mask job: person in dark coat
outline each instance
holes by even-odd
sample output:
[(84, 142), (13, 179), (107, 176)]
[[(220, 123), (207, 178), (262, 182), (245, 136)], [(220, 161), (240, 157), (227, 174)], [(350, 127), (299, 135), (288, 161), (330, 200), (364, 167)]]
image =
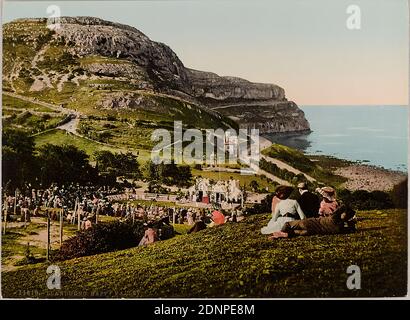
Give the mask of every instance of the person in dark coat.
[(195, 223), (191, 229), (186, 233), (188, 234), (198, 232), (207, 228), (207, 227), (202, 217), (201, 217), (199, 221), (195, 222)]
[(319, 215), (320, 201), (319, 197), (315, 194), (309, 191), (306, 183), (299, 183), (298, 185), (298, 189), (300, 194), (299, 198), (297, 200), (302, 210), (307, 218), (316, 217), (320, 216)]

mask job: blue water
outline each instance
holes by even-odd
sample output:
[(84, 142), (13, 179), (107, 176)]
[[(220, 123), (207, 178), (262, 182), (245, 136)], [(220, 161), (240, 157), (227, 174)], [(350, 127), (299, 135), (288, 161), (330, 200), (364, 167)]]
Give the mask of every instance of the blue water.
[(279, 137), (268, 137), (276, 142), (300, 149), (308, 154), (322, 154), (355, 161), (362, 161), (389, 169), (407, 171), (408, 153), (408, 106), (301, 106), (311, 126), (312, 133), (303, 136)]

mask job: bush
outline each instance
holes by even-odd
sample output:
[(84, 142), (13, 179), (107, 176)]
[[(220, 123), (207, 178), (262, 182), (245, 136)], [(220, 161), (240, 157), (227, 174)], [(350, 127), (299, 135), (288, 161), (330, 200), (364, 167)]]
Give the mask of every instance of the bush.
[(115, 116), (109, 115), (111, 116), (107, 116), (107, 121), (117, 121), (117, 118)]
[(266, 213), (270, 213), (271, 212), (271, 208), (272, 200), (274, 195), (273, 193), (268, 195), (261, 201), (261, 203), (260, 204), (256, 204), (249, 208), (245, 209), (245, 213), (246, 215), (250, 215)]
[(377, 210), (393, 208), (394, 206), (392, 199), (389, 193), (381, 191), (375, 191), (369, 192), (365, 190), (357, 190), (353, 192), (346, 189), (341, 189), (343, 190), (338, 191), (338, 198), (343, 202), (350, 205), (353, 209), (358, 210)]
[[(135, 223), (129, 222), (124, 222), (115, 221), (115, 222), (95, 224), (92, 228), (78, 232), (76, 236), (72, 237), (65, 241), (63, 243), (55, 259), (58, 260), (64, 260), (119, 250), (137, 246), (144, 235), (145, 229), (142, 221), (136, 221)], [(156, 227), (162, 231), (159, 232), (161, 241), (162, 240), (168, 239), (174, 236), (174, 231), (172, 226), (166, 225), (161, 223), (157, 223)]]
[(408, 204), (408, 178), (400, 183), (394, 186), (392, 191), (391, 194), (392, 200), (396, 208), (407, 208)]

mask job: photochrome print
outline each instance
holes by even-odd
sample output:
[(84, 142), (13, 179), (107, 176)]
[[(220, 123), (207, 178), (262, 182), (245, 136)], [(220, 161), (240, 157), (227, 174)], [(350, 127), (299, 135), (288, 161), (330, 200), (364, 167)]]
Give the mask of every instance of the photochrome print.
[[(409, 13), (407, 0), (323, 0), (301, 1), (297, 0), (121, 1), (7, 1), (2, 1), (2, 71), (1, 292), (2, 298), (239, 298), (276, 298), (387, 298), (408, 296), (408, 181)], [(157, 309), (155, 314), (165, 315), (173, 310)], [(246, 314), (255, 310), (237, 305)]]

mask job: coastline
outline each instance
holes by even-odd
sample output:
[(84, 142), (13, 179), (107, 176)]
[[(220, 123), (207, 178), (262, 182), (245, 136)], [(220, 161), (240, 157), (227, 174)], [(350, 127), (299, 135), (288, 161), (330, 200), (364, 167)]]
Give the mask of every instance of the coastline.
[[(391, 191), (394, 186), (395, 185), (405, 180), (408, 176), (408, 172), (397, 171), (373, 165), (360, 162), (356, 162), (344, 159), (337, 158), (329, 155), (310, 155), (302, 152), (313, 161), (325, 162), (326, 167), (331, 170), (336, 174), (348, 179), (348, 181), (342, 184), (343, 187), (351, 191), (361, 190), (372, 191)], [(264, 137), (260, 137), (260, 151), (269, 147), (274, 143)]]
[(348, 179), (349, 180), (342, 185), (347, 189), (353, 191), (357, 190), (376, 191), (391, 191), (395, 185), (403, 181), (408, 177), (408, 173), (386, 169), (384, 168), (371, 165), (361, 164), (353, 164), (346, 167), (338, 168), (335, 173)]

